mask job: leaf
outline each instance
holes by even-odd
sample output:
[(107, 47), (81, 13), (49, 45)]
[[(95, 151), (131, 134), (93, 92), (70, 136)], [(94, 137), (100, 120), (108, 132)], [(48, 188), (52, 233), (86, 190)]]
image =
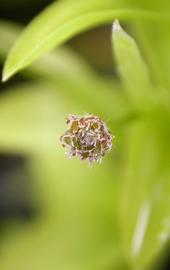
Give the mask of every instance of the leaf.
[[(169, 58), (168, 53), (170, 45), (170, 37), (169, 33), (170, 25), (168, 21), (165, 23), (155, 20), (154, 24), (148, 21), (137, 22), (135, 21), (131, 24), (131, 28), (135, 36), (139, 42), (143, 52), (152, 71), (152, 78), (154, 78), (154, 81), (159, 83), (161, 86), (169, 88), (170, 82), (169, 70), (170, 66)], [(146, 8), (152, 10), (158, 11), (162, 13), (162, 17), (166, 14), (166, 12), (170, 10), (170, 0), (154, 1), (155, 0), (145, 1), (141, 0), (137, 1), (130, 0), (126, 0), (127, 5), (135, 6), (141, 9)]]
[[(74, 52), (69, 48), (63, 47), (54, 52), (50, 53), (44, 56), (38, 61), (32, 65), (32, 67), (24, 71), (24, 75), (31, 78), (37, 78), (44, 81), (51, 82), (56, 90), (62, 93), (65, 99), (69, 99), (78, 104), (86, 111), (97, 113), (106, 119), (108, 119), (114, 123), (122, 121), (130, 112), (129, 111), (128, 105), (122, 94), (118, 84), (113, 81), (113, 83), (108, 81), (100, 76), (84, 61)], [(21, 26), (16, 25), (12, 26), (9, 22), (1, 21), (0, 24), (0, 34), (1, 38), (0, 49), (0, 55), (4, 58), (7, 48), (9, 48), (20, 32)], [(98, 102), (95, 102), (97, 97)]]
[(117, 20), (113, 25), (113, 48), (114, 52), (117, 62), (119, 71), (123, 81), (127, 95), (130, 101), (138, 108), (144, 108), (145, 106), (149, 106), (152, 99), (152, 87), (149, 76), (149, 72), (142, 58), (138, 48), (135, 42), (121, 27)]
[[(108, 121), (109, 119), (108, 127), (113, 126), (113, 134), (115, 134), (116, 129), (113, 122), (121, 122), (122, 118), (117, 111), (111, 119), (109, 108), (105, 105), (108, 105), (106, 92), (105, 102), (101, 96), (98, 100), (97, 106), (94, 106), (94, 100), (89, 101), (89, 97), (79, 103), (79, 97), (75, 97), (72, 93), (68, 96), (67, 92), (63, 93), (60, 88), (46, 82), (36, 83), (22, 84), (7, 90), (7, 93), (1, 94), (0, 101), (0, 117), (1, 121), (0, 126), (0, 147), (1, 151), (18, 151), (28, 153), (43, 151), (51, 151), (51, 149), (56, 149), (56, 143), (63, 132), (65, 128), (65, 118), (72, 112), (76, 114), (84, 114), (86, 111), (94, 113), (103, 117)], [(61, 151), (60, 147), (57, 151)], [(93, 107), (94, 111), (91, 111)]]
[(81, 1), (76, 1), (67, 1), (55, 2), (46, 9), (32, 21), (22, 34), (12, 49), (6, 62), (3, 73), (3, 81), (5, 81), (15, 73), (29, 65), (48, 51), (64, 42), (70, 38), (83, 31), (102, 24), (112, 22), (115, 17), (128, 18), (147, 18), (154, 19), (169, 20), (168, 16), (161, 17), (159, 13), (135, 10), (114, 10), (114, 8), (120, 7), (120, 1), (105, 0), (104, 2), (101, 0), (79, 2)]
[(64, 101), (57, 96), (56, 91), (50, 86), (46, 84), (28, 84), (26, 85), (22, 85), (8, 89), (7, 94), (1, 94), (0, 105), (0, 147), (1, 151), (10, 151), (30, 153), (40, 151), (47, 151), (47, 152), (56, 147), (56, 142), (62, 131), (62, 128), (64, 124), (62, 118), (68, 111), (64, 109)]
[[(151, 69), (152, 69), (152, 75), (157, 83), (163, 87), (167, 87), (168, 90), (169, 88), (170, 83), (169, 72), (170, 64), (168, 54), (168, 52), (170, 44), (170, 37), (169, 33), (170, 25), (167, 21), (166, 25), (161, 22), (155, 22), (155, 24), (151, 24), (147, 22), (143, 22), (142, 24), (140, 23), (135, 23), (133, 26), (133, 30), (136, 36), (140, 42), (142, 48), (146, 56)], [(161, 88), (161, 92), (163, 92), (162, 90)]]
[[(121, 122), (124, 118), (127, 112), (127, 108), (125, 100), (121, 97), (121, 93), (112, 90), (116, 87), (99, 77), (85, 62), (68, 48), (62, 48), (56, 52), (45, 56), (30, 69), (25, 71), (25, 76), (33, 78), (36, 76), (40, 83), (24, 84), (13, 87), (0, 96), (0, 116), (1, 120), (0, 131), (0, 148), (4, 151), (16, 151), (25, 152), (46, 151), (56, 147), (55, 143), (57, 139), (63, 133), (65, 121), (65, 117), (71, 112), (77, 113), (92, 112), (101, 116), (105, 119), (109, 121), (109, 126), (115, 122)], [(6, 52), (6, 48), (9, 48), (11, 44), (16, 37), (21, 27), (3, 21), (0, 24), (0, 33), (1, 37), (0, 50), (2, 59)], [(58, 131), (60, 124), (63, 128)], [(95, 101), (98, 95), (98, 102)], [(63, 107), (61, 111), (57, 109)], [(76, 79), (79, 75), (79, 80)], [(111, 113), (114, 116), (110, 117)], [(113, 131), (115, 132), (115, 126)]]
[(128, 142), (126, 150), (127, 154), (127, 163), (124, 175), (125, 179), (122, 186), (122, 195), (120, 199), (122, 203), (121, 211), (121, 218), (122, 234), (126, 251), (135, 268), (146, 269), (154, 262), (165, 246), (170, 236), (170, 202), (169, 198), (170, 190), (170, 185), (169, 181), (170, 177), (170, 171), (169, 167), (170, 161), (170, 145), (168, 142), (168, 138), (170, 135), (170, 116), (168, 111), (158, 108), (144, 121), (139, 121), (129, 127), (127, 135), (127, 142)]

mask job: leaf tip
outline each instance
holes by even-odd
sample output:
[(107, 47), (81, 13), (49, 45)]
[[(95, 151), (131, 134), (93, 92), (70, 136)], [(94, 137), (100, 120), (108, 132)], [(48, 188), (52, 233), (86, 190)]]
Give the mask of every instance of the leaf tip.
[(1, 81), (4, 83), (9, 80), (9, 78), (14, 74), (12, 74), (8, 72), (6, 72), (5, 68), (2, 73), (2, 77)]
[(121, 29), (120, 23), (119, 23), (118, 19), (116, 19), (113, 24), (112, 26), (112, 30), (113, 34), (116, 32), (120, 31)]
[(9, 77), (4, 74), (2, 74), (2, 77), (1, 82), (5, 83), (8, 79)]
[(5, 75), (3, 76), (2, 77), (1, 82), (3, 83), (7, 82), (7, 81), (9, 78), (10, 77)]

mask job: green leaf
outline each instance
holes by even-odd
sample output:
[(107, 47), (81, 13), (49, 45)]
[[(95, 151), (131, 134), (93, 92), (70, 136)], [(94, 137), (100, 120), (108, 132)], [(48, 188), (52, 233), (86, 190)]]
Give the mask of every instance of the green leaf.
[[(89, 96), (85, 99), (79, 100), (83, 95), (77, 96), (72, 93), (68, 95), (71, 85), (65, 92), (61, 91), (59, 86), (57, 87), (53, 84), (42, 81), (41, 83), (23, 84), (13, 87), (3, 94), (1, 94), (0, 101), (0, 117), (1, 121), (0, 128), (0, 147), (1, 151), (18, 151), (28, 153), (43, 151), (51, 151), (51, 149), (56, 148), (56, 142), (63, 132), (65, 128), (65, 119), (72, 111), (76, 114), (83, 114), (87, 111), (97, 114), (104, 118), (108, 123), (109, 126), (113, 127), (113, 132), (115, 135), (115, 127), (114, 122), (121, 122), (124, 115), (120, 114), (121, 110), (110, 117), (110, 110), (106, 105), (110, 103), (109, 107), (113, 104), (112, 99), (106, 92), (104, 96), (99, 97), (97, 105), (94, 105), (94, 100), (89, 100)], [(107, 99), (111, 99), (108, 103)], [(60, 151), (59, 147), (58, 151)]]
[(145, 107), (145, 106), (149, 105), (152, 98), (152, 86), (150, 81), (149, 74), (148, 70), (142, 58), (138, 48), (135, 41), (122, 29), (118, 21), (113, 24), (113, 48), (114, 52), (117, 62), (119, 71), (123, 81), (127, 95), (129, 99), (136, 107), (141, 108)]
[(154, 262), (165, 246), (170, 236), (170, 200), (169, 196), (170, 190), (170, 171), (169, 167), (170, 161), (170, 146), (168, 143), (168, 138), (170, 135), (170, 121), (169, 112), (165, 110), (157, 108), (153, 114), (145, 121), (139, 121), (129, 127), (127, 135), (127, 146), (126, 150), (127, 154), (125, 174), (125, 180), (122, 185), (121, 208), (121, 222), (123, 239), (126, 251), (135, 267), (134, 268), (144, 269)]
[[(131, 25), (131, 28), (137, 40), (138, 40), (142, 50), (152, 71), (152, 78), (154, 78), (154, 81), (157, 82), (163, 86), (169, 88), (170, 82), (170, 78), (169, 73), (170, 63), (168, 55), (170, 44), (170, 36), (169, 32), (170, 26), (168, 20), (166, 24), (160, 21), (156, 21), (152, 23), (148, 21), (138, 22), (134, 21)], [(131, 0), (126, 0), (127, 5), (135, 6), (141, 9), (146, 8), (152, 10), (158, 11), (162, 13), (162, 18), (166, 13), (166, 12), (170, 10), (170, 0), (153, 1), (155, 0), (146, 1), (148, 0), (137, 0), (139, 1)]]
[(72, 1), (68, 0), (68, 1), (55, 2), (34, 19), (22, 34), (12, 49), (5, 64), (3, 75), (3, 82), (20, 70), (31, 64), (31, 63), (51, 49), (59, 45), (70, 38), (83, 31), (92, 27), (106, 23), (109, 23), (113, 21), (115, 17), (128, 18), (134, 17), (139, 19), (142, 18), (169, 20), (168, 16), (161, 17), (159, 13), (151, 12), (152, 11), (129, 10), (113, 9), (115, 8), (120, 7), (120, 1), (116, 1), (108, 0), (104, 1), (100, 0), (90, 1)]
[[(84, 60), (69, 48), (63, 47), (54, 52), (49, 53), (41, 58), (40, 60), (33, 64), (31, 68), (24, 70), (24, 75), (30, 78), (37, 78), (44, 81), (50, 82), (56, 90), (61, 92), (65, 99), (70, 99), (74, 103), (80, 104), (85, 111), (94, 112), (107, 119), (111, 120), (113, 123), (122, 121), (130, 112), (126, 101), (118, 84), (113, 81), (108, 81), (97, 74)], [(21, 27), (17, 25), (12, 25), (10, 22), (0, 21), (0, 34), (1, 38), (0, 49), (0, 54), (3, 59), (5, 57), (6, 51), (11, 45), (16, 38), (20, 31)], [(97, 97), (98, 102), (95, 102)]]
[[(104, 118), (106, 122), (109, 121), (108, 125), (113, 127), (113, 131), (115, 135), (115, 124), (126, 120), (126, 115), (129, 109), (120, 91), (116, 91), (119, 87), (113, 83), (109, 84), (107, 80), (101, 78), (79, 57), (68, 48), (60, 48), (57, 52), (51, 53), (45, 56), (39, 61), (33, 65), (30, 69), (24, 71), (24, 76), (31, 78), (38, 78), (39, 83), (18, 85), (17, 87), (12, 87), (5, 93), (0, 95), (0, 115), (1, 119), (0, 138), (0, 148), (4, 151), (13, 151), (32, 152), (45, 150), (48, 151), (54, 147), (54, 142), (62, 133), (64, 129), (65, 119), (70, 112), (79, 113), (89, 112), (97, 114)], [(6, 53), (6, 48), (9, 48), (20, 31), (21, 27), (1, 20), (0, 27), (0, 37), (1, 35), (0, 52), (3, 59)], [(46, 113), (44, 109), (50, 107), (48, 112), (51, 116), (47, 114), (45, 118), (49, 118), (49, 122), (53, 126), (48, 126), (43, 120)], [(48, 134), (42, 137), (46, 140), (43, 143), (41, 134)], [(46, 104), (41, 103), (42, 99), (46, 100)], [(61, 106), (65, 109), (60, 110), (56, 113)], [(63, 128), (58, 131), (60, 124)], [(95, 102), (97, 96), (98, 102)], [(77, 81), (77, 75), (79, 78)]]
[(163, 87), (167, 87), (168, 90), (169, 88), (170, 83), (169, 72), (170, 64), (168, 55), (167, 53), (169, 49), (170, 45), (170, 37), (169, 33), (170, 25), (167, 21), (166, 25), (161, 22), (155, 22), (155, 24), (151, 24), (147, 22), (140, 23), (138, 22), (139, 23), (134, 23), (133, 28), (133, 30), (141, 45), (142, 49), (146, 56), (149, 64), (152, 71), (152, 77), (153, 75), (155, 81), (161, 85)]
[(68, 109), (65, 108), (65, 104), (63, 99), (57, 95), (56, 90), (48, 84), (27, 84), (29, 83), (8, 89), (8, 93), (1, 94), (0, 103), (0, 147), (1, 151), (17, 151), (29, 153), (40, 151), (47, 151), (47, 152), (56, 147), (56, 142), (64, 128), (64, 123), (63, 119), (68, 112), (69, 108), (69, 104), (67, 103)]

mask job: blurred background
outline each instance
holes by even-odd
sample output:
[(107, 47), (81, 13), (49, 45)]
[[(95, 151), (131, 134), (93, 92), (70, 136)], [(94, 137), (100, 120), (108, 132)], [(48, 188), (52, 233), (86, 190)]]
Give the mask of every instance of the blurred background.
[[(111, 36), (111, 25), (105, 25), (83, 33), (72, 39), (63, 46), (50, 53), (22, 72), (16, 75), (6, 83), (0, 83), (0, 269), (4, 270), (21, 269), (27, 270), (54, 269), (67, 270), (90, 269), (94, 270), (131, 269), (137, 270), (148, 269), (158, 269), (163, 270), (170, 269), (169, 253), (170, 255), (169, 240), (170, 219), (169, 212), (169, 193), (167, 180), (169, 176), (169, 161), (167, 152), (169, 148), (169, 129), (166, 129), (169, 124), (169, 117), (163, 123), (158, 111), (151, 126), (150, 121), (145, 125), (131, 125), (136, 117), (126, 99), (122, 98), (122, 85), (117, 71), (115, 58), (112, 51)], [(93, 113), (101, 116), (116, 136), (112, 152), (105, 157), (101, 165), (95, 164), (91, 170), (86, 163), (68, 159), (58, 141), (59, 137), (66, 130), (65, 120), (69, 113), (80, 114), (86, 112)], [(45, 7), (53, 1), (47, 0), (6, 0), (0, 2), (0, 66), (2, 74), (3, 64), (7, 53), (24, 26)], [(138, 220), (146, 218), (148, 205), (151, 200), (153, 204), (147, 233), (145, 237), (140, 256), (134, 259), (130, 250)], [(123, 20), (122, 25), (125, 30), (136, 39), (143, 56), (149, 67), (149, 59), (145, 53), (145, 48), (132, 23)], [(138, 138), (135, 134), (129, 139), (129, 134), (137, 127)], [(161, 150), (157, 151), (157, 142)], [(166, 184), (161, 185), (166, 177)], [(157, 120), (160, 124), (156, 129)], [(151, 136), (156, 133), (155, 139)]]

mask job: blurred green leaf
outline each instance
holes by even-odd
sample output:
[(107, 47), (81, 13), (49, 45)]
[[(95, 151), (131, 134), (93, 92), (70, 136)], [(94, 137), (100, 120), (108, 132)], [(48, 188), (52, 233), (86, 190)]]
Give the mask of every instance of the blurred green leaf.
[(135, 105), (138, 109), (144, 109), (144, 107), (150, 105), (152, 98), (152, 87), (149, 76), (149, 72), (141, 56), (138, 48), (133, 38), (130, 37), (121, 27), (117, 20), (113, 25), (113, 48), (114, 52), (117, 62), (119, 71), (124, 84), (126, 92), (127, 92), (127, 96), (134, 106)]
[(1, 151), (10, 151), (33, 152), (44, 149), (49, 150), (55, 146), (57, 139), (57, 137), (61, 134), (63, 123), (62, 124), (63, 119), (62, 118), (65, 114), (65, 108), (62, 101), (56, 93), (56, 90), (55, 90), (47, 84), (25, 84), (12, 88), (12, 89), (2, 95), (0, 101), (0, 117), (1, 121), (0, 132), (0, 147)]
[[(168, 53), (170, 44), (170, 37), (169, 33), (170, 25), (168, 21), (165, 24), (160, 21), (156, 21), (152, 23), (148, 21), (138, 22), (134, 21), (131, 25), (131, 28), (134, 33), (135, 37), (138, 41), (143, 52), (145, 56), (145, 58), (148, 62), (152, 71), (152, 77), (154, 77), (155, 82), (157, 82), (163, 86), (169, 87), (170, 82), (169, 77), (169, 64), (170, 66), (169, 57)], [(141, 0), (137, 1), (133, 0), (124, 0), (128, 6), (135, 7), (141, 9), (153, 10), (161, 12), (163, 18), (170, 10), (170, 0), (153, 1), (155, 0), (146, 1)]]
[(170, 189), (170, 185), (169, 181), (170, 177), (170, 172), (169, 168), (170, 160), (170, 144), (167, 142), (170, 135), (170, 116), (169, 111), (157, 108), (145, 121), (142, 120), (135, 123), (129, 127), (127, 135), (127, 146), (126, 150), (127, 156), (127, 162), (124, 175), (125, 179), (122, 186), (121, 206), (121, 224), (125, 248), (130, 260), (135, 267), (133, 268), (145, 269), (154, 261), (169, 239), (170, 235), (170, 201), (169, 197)]
[(170, 37), (169, 33), (170, 25), (168, 22), (165, 25), (161, 22), (155, 22), (155, 24), (150, 24), (146, 22), (142, 23), (144, 24), (134, 24), (133, 29), (135, 30), (135, 34), (138, 38), (140, 42), (145, 54), (152, 69), (154, 78), (155, 81), (164, 87), (170, 88), (169, 87), (170, 83), (169, 72), (168, 73), (170, 66), (169, 55)]
[(10, 53), (5, 65), (3, 75), (3, 80), (6, 80), (18, 71), (22, 69), (30, 64), (45, 53), (56, 46), (58, 46), (65, 41), (82, 31), (101, 24), (112, 22), (115, 17), (134, 17), (140, 19), (140, 17), (154, 19), (169, 20), (169, 16), (159, 16), (161, 14), (150, 11), (134, 10), (124, 10), (118, 9), (113, 10), (113, 8), (120, 8), (120, 1), (107, 0), (103, 2), (102, 0), (88, 1), (84, 2), (67, 0), (52, 4), (33, 20), (29, 26), (25, 30), (16, 43)]
[[(127, 114), (130, 114), (128, 104), (123, 95), (118, 83), (107, 80), (96, 74), (97, 73), (74, 52), (68, 48), (64, 47), (58, 49), (58, 50), (43, 57), (37, 62), (32, 65), (32, 67), (24, 71), (24, 75), (28, 77), (49, 82), (56, 88), (56, 91), (62, 92), (66, 99), (70, 99), (74, 103), (81, 104), (84, 111), (97, 113), (107, 120), (118, 123), (125, 119), (125, 122)], [(3, 59), (5, 56), (6, 52), (16, 38), (20, 31), (20, 27), (17, 25), (12, 25), (10, 22), (0, 21), (0, 35), (2, 39), (2, 43), (0, 45), (0, 54)]]
[[(8, 92), (1, 94), (0, 101), (0, 117), (1, 121), (0, 138), (0, 147), (1, 151), (18, 151), (27, 153), (31, 153), (39, 151), (49, 151), (56, 148), (56, 143), (63, 132), (65, 128), (65, 119), (72, 111), (76, 114), (84, 114), (84, 112), (88, 111), (92, 108), (94, 113), (104, 117), (105, 116), (109, 126), (113, 129), (113, 133), (115, 133), (114, 121), (122, 123), (122, 118), (119, 118), (117, 113), (112, 117), (110, 117), (110, 110), (106, 107), (102, 113), (101, 107), (108, 105), (107, 96), (104, 104), (104, 99), (98, 98), (97, 107), (92, 99), (90, 102), (88, 97), (80, 102), (76, 99), (74, 95), (68, 95), (67, 92), (63, 93), (63, 91), (59, 90), (59, 85), (57, 88), (53, 84), (41, 81), (41, 83), (28, 83), (19, 85), (8, 90)], [(61, 150), (60, 146), (57, 151)], [(111, 104), (113, 104), (111, 100)]]

